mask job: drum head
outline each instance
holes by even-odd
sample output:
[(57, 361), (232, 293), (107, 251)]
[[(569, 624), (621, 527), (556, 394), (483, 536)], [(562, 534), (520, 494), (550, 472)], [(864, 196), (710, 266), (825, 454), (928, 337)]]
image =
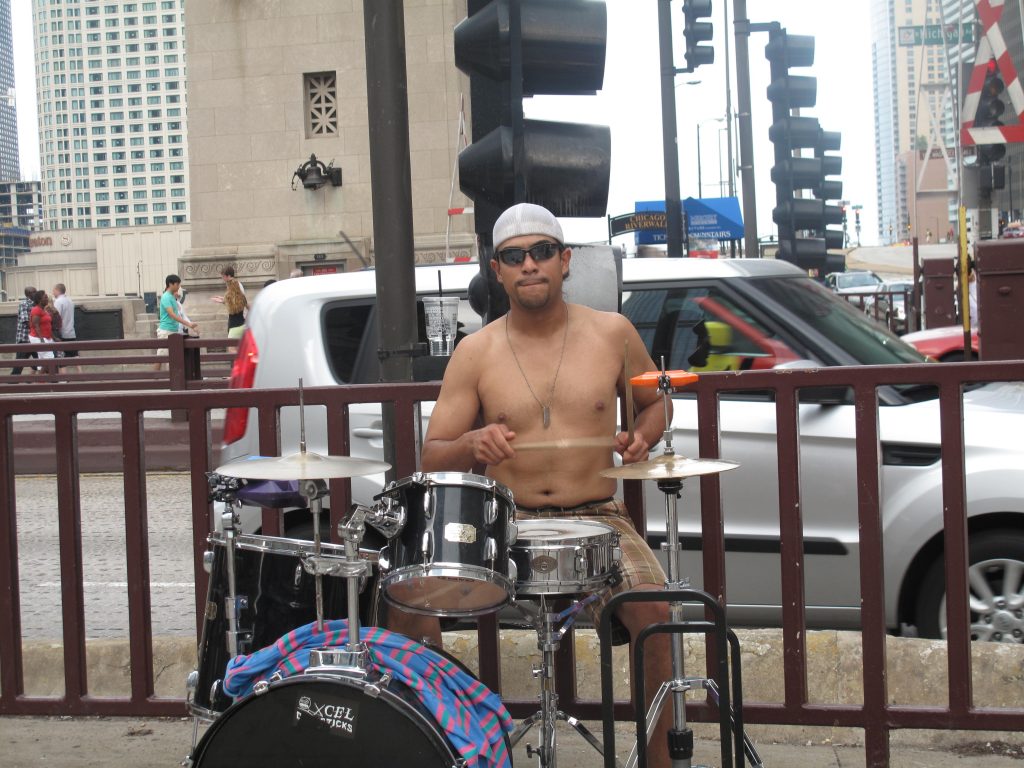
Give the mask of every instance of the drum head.
[(612, 527), (600, 522), (559, 519), (528, 519), (517, 521), (518, 533), (517, 544), (521, 545), (528, 542), (535, 542), (539, 544), (553, 544), (561, 542), (569, 543), (594, 537), (607, 535), (615, 532)]
[(298, 676), (271, 685), (264, 693), (252, 695), (236, 704), (211, 726), (196, 749), (193, 765), (197, 768), (224, 768), (242, 766), (249, 768), (277, 768), (288, 765), (358, 768), (378, 768), (382, 766), (424, 766), (428, 768), (448, 768), (455, 764), (457, 756), (434, 723), (430, 721), (409, 690), (392, 683), (374, 697), (365, 692), (366, 681), (342, 677)]

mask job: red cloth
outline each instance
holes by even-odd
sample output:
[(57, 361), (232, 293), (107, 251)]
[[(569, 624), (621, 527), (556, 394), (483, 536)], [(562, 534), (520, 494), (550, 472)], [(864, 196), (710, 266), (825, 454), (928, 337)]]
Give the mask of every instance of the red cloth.
[(31, 318), (37, 319), (39, 331), (38, 335), (35, 330), (37, 323), (30, 320), (30, 334), (35, 335), (39, 338), (52, 340), (52, 320), (49, 314), (41, 307), (37, 305), (31, 309)]

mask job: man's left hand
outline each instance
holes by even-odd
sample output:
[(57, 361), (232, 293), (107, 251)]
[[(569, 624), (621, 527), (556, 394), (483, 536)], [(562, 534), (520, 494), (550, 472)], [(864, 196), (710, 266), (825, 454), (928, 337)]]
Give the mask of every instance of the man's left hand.
[(623, 464), (629, 464), (646, 460), (649, 454), (650, 446), (643, 436), (639, 432), (635, 432), (633, 442), (629, 443), (628, 433), (624, 431), (617, 434), (615, 438), (615, 449), (622, 457)]

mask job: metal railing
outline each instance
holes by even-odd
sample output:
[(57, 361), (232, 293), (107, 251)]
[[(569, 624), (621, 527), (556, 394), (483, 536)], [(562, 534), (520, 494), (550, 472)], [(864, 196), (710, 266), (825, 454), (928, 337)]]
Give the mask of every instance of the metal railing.
[[(63, 341), (45, 345), (23, 344), (0, 344), (0, 394), (26, 392), (73, 392), (152, 389), (184, 390), (226, 388), (238, 341), (234, 339), (199, 338), (173, 334), (165, 339), (78, 341)], [(53, 352), (78, 351), (78, 356), (38, 360), (34, 358), (15, 359), (15, 354), (42, 350)], [(15, 369), (22, 369), (18, 375), (12, 375)]]
[[(1024, 381), (1024, 362), (1010, 362), (725, 373), (705, 374), (695, 386), (700, 427), (699, 454), (708, 458), (720, 457), (719, 398), (740, 391), (771, 391), (776, 410), (781, 544), (782, 627), (785, 689), (781, 702), (747, 702), (743, 712), (746, 723), (842, 726), (864, 729), (868, 765), (887, 766), (890, 731), (905, 728), (1024, 731), (1024, 708), (989, 709), (975, 705), (972, 694), (968, 607), (962, 388), (966, 384), (995, 381)], [(182, 715), (183, 701), (155, 697), (145, 483), (145, 444), (140, 422), (153, 400), (143, 393), (127, 393), (113, 401), (99, 395), (0, 398), (0, 417), (5, 439), (0, 442), (0, 646), (0, 714), (51, 715)], [(942, 707), (890, 705), (886, 685), (886, 630), (880, 501), (878, 387), (899, 384), (926, 384), (937, 388), (941, 413), (944, 542), (948, 601), (948, 706)], [(803, 568), (804, 547), (800, 497), (798, 407), (801, 388), (848, 387), (855, 396), (860, 576), (864, 697), (862, 705), (813, 704), (809, 701)], [(120, 410), (122, 423), (131, 688), (128, 698), (91, 697), (86, 671), (80, 499), (77, 494), (76, 413)], [(25, 696), (22, 656), (15, 487), (11, 436), (13, 418), (20, 414), (50, 414), (55, 418), (65, 694), (57, 698)], [(279, 409), (298, 405), (297, 390), (230, 391), (170, 392), (160, 396), (160, 407), (184, 411), (188, 415), (197, 633), (202, 626), (207, 577), (202, 562), (212, 518), (205, 473), (211, 466), (210, 411), (231, 407), (257, 407), (260, 452), (277, 455)], [(394, 476), (405, 477), (416, 471), (417, 403), (434, 399), (439, 387), (435, 383), (306, 389), (304, 404), (325, 406), (329, 454), (349, 454), (349, 405), (382, 402), (394, 405), (397, 455)], [(721, 600), (727, 600), (721, 487), (717, 474), (700, 478), (704, 590)], [(556, 682), (561, 703), (581, 718), (600, 719), (600, 702), (578, 700), (571, 641), (559, 649)], [(482, 682), (501, 693), (500, 641), (495, 617), (479, 620), (479, 669)], [(331, 531), (352, 500), (348, 480), (331, 480)], [(637, 481), (626, 484), (627, 501), (639, 526), (643, 524), (642, 489)], [(711, 703), (693, 702), (688, 707), (692, 720), (711, 721), (717, 717)], [(505, 701), (514, 717), (533, 713), (537, 701)], [(279, 517), (268, 509), (263, 515), (263, 533), (280, 535)], [(632, 713), (628, 702), (615, 703), (616, 718), (628, 719)], [(713, 674), (714, 653), (707, 653), (708, 675)]]

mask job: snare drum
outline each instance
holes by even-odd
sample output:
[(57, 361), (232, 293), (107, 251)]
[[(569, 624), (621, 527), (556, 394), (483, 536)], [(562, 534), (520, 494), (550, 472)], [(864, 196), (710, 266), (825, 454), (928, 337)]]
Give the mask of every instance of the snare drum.
[(499, 609), (513, 598), (514, 571), (511, 575), (508, 546), (515, 538), (514, 505), (511, 492), (502, 484), (481, 475), (450, 472), (419, 473), (389, 485), (377, 498), (382, 504), (405, 508), (405, 523), (399, 534), (390, 540), (380, 557), (381, 586), (386, 600), (412, 612), (443, 617), (477, 616)]
[(616, 568), (621, 557), (618, 532), (610, 526), (600, 522), (556, 518), (522, 520), (518, 522), (518, 537), (509, 554), (518, 572), (516, 587), (517, 594), (532, 595), (560, 595), (586, 593), (600, 588)]
[[(234, 566), (237, 619), (238, 653), (249, 653), (272, 643), (291, 630), (316, 619), (314, 577), (303, 569), (302, 558), (313, 554), (313, 543), (307, 540), (245, 534), (236, 536)], [(230, 655), (227, 636), (232, 631), (227, 613), (229, 590), (227, 546), (223, 535), (216, 533), (210, 536), (207, 557), (211, 564), (204, 624), (198, 652), (198, 666), (188, 679), (188, 705), (193, 715), (205, 719), (214, 719), (232, 703), (220, 687)], [(324, 618), (347, 618), (347, 593), (345, 579), (333, 577), (322, 577)], [(322, 558), (340, 558), (345, 554), (343, 545), (324, 542), (321, 546)], [(360, 602), (363, 620), (368, 619), (373, 590), (365, 590)], [(361, 549), (360, 558), (376, 561), (377, 551)]]

